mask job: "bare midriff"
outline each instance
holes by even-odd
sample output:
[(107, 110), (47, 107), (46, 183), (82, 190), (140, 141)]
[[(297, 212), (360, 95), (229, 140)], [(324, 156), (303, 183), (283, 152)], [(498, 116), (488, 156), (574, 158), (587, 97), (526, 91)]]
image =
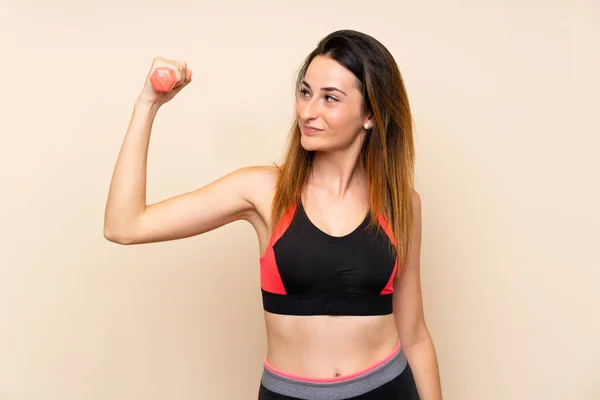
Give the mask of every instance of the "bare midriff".
[(367, 370), (389, 356), (398, 345), (398, 334), (393, 314), (372, 316), (293, 316), (274, 314), (265, 312), (265, 318), (267, 334), (267, 348), (266, 361), (268, 365), (287, 374), (308, 379), (334, 379), (355, 374)]

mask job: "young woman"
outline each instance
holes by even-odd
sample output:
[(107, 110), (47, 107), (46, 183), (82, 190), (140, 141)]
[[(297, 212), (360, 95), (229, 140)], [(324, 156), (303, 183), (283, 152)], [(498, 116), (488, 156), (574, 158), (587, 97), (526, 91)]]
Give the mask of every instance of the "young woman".
[(438, 400), (442, 398), (435, 350), (423, 316), (420, 280), (421, 202), (413, 186), (414, 150), (410, 108), (402, 77), (391, 53), (379, 42), (367, 34), (343, 29), (326, 36), (306, 59), (298, 75), (296, 116), (285, 158), (280, 166), (242, 167), (201, 188), (152, 204), (146, 204), (146, 162), (152, 123), (160, 107), (191, 82), (192, 75), (185, 62), (155, 59), (151, 68), (169, 67), (176, 71), (178, 82), (169, 93), (155, 92), (148, 78), (135, 107), (114, 171), (106, 208), (104, 235), (108, 240), (125, 245), (165, 241), (199, 235), (237, 220), (247, 220), (256, 230), (260, 251), (260, 274), (268, 344), (258, 398), (262, 400), (291, 399), (325, 400), (348, 399), (407, 400), (411, 399)]

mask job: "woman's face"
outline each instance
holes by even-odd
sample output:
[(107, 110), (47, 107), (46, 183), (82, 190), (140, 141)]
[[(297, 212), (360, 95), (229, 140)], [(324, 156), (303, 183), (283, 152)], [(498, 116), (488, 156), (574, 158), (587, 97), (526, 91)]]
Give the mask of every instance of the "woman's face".
[(333, 151), (347, 148), (359, 138), (366, 134), (365, 123), (372, 127), (372, 121), (363, 114), (363, 97), (357, 86), (358, 81), (352, 73), (333, 59), (325, 56), (316, 56), (308, 67), (296, 106), (296, 113), (301, 133), (301, 144), (306, 150)]

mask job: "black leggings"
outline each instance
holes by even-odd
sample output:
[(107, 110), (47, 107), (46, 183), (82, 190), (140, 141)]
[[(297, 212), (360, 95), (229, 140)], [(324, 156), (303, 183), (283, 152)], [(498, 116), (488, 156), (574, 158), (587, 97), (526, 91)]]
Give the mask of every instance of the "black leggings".
[[(390, 381), (368, 392), (361, 395), (349, 398), (343, 400), (419, 400), (419, 396), (417, 390), (412, 371), (407, 363), (406, 367), (400, 374)], [(301, 399), (276, 393), (265, 388), (261, 382), (258, 395), (258, 400), (312, 400), (310, 399)]]

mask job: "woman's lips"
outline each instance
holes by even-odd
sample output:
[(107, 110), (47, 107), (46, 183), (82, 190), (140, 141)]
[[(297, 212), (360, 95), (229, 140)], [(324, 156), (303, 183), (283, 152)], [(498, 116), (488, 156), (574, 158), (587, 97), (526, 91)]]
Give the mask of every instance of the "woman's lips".
[(314, 128), (315, 127), (304, 126), (304, 130), (306, 134), (310, 134), (322, 131), (322, 129)]

